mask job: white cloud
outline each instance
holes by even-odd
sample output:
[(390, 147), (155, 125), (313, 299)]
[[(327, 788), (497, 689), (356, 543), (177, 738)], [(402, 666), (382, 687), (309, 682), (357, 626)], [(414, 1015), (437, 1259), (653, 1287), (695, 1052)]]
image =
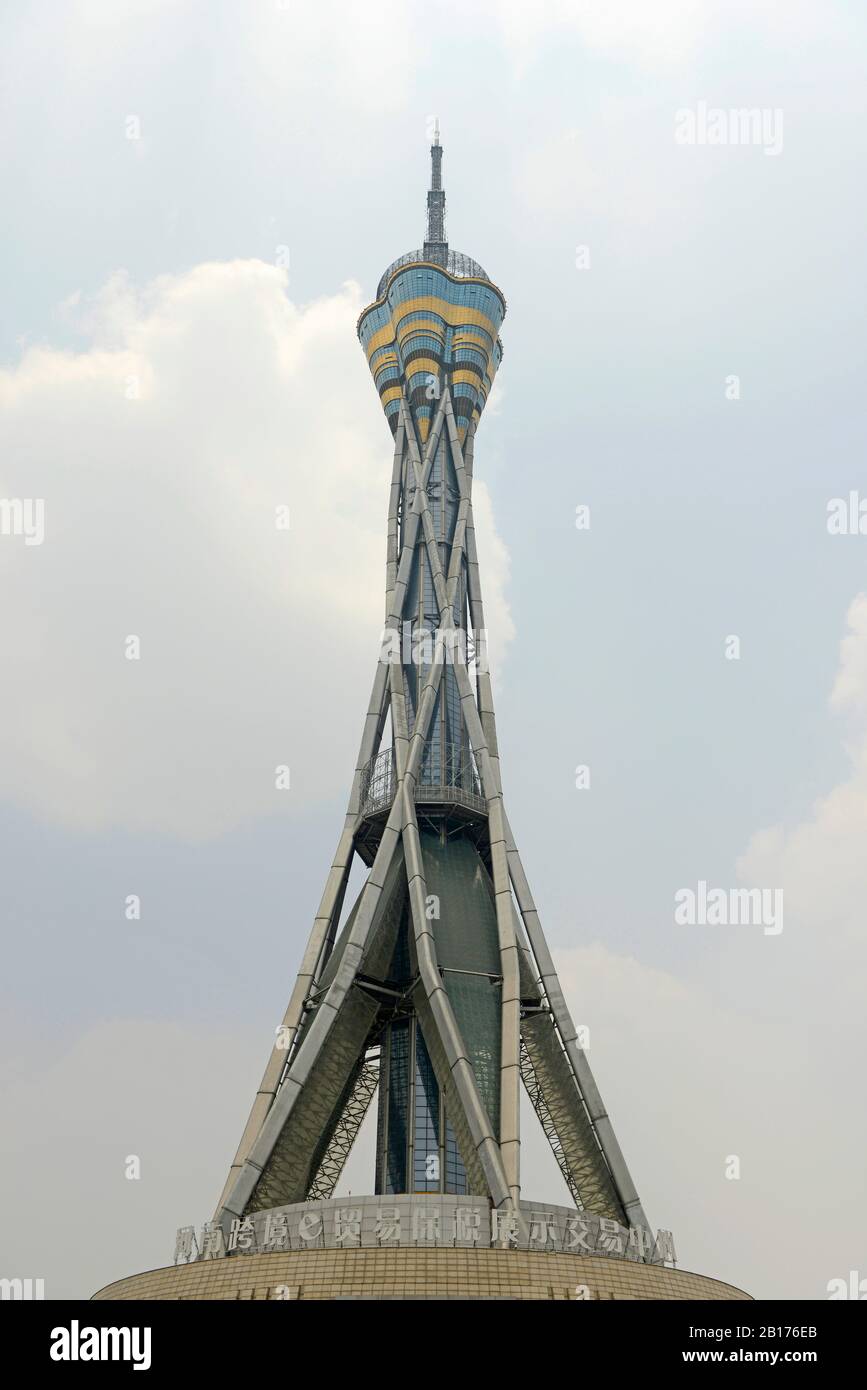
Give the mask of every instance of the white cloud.
[(841, 641), (840, 667), (831, 696), (832, 707), (839, 709), (850, 709), (856, 711), (863, 719), (867, 719), (867, 594), (859, 593), (851, 603), (847, 616), (850, 633)]
[[(5, 1179), (17, 1196), (4, 1212), (2, 1276), (45, 1278), (45, 1298), (87, 1298), (105, 1284), (124, 1275), (171, 1263), (176, 1228), (210, 1219), (244, 1122), (264, 1057), (247, 1034), (208, 1036), (201, 1029), (157, 1020), (119, 1020), (96, 1025), (70, 1043), (64, 1039), (53, 1055), (20, 1067), (15, 1075), (0, 1075), (2, 1103), (15, 1122), (4, 1127), (2, 1160)], [(128, 1156), (140, 1158), (140, 1180), (125, 1177)]]
[[(533, 55), (533, 46), (558, 34), (574, 33), (591, 51), (616, 55), (639, 66), (666, 70), (690, 63), (704, 51), (717, 48), (724, 40), (730, 45), (736, 35), (744, 44), (767, 44), (777, 49), (796, 51), (805, 42), (829, 37), (828, 15), (808, 0), (659, 0), (651, 5), (639, 0), (540, 0), (530, 6), (520, 0), (489, 0), (476, 14), (484, 13), (487, 22), (497, 26), (520, 71)], [(835, 25), (850, 26), (850, 18), (838, 8), (834, 16)]]
[[(710, 929), (693, 971), (678, 976), (611, 953), (603, 945), (557, 952), (557, 964), (577, 1022), (591, 1026), (591, 1062), (652, 1222), (673, 1228), (684, 1266), (740, 1284), (759, 1297), (824, 1298), (828, 1281), (857, 1266), (865, 1239), (867, 1118), (853, 1088), (853, 1071), (865, 1054), (863, 998), (867, 992), (867, 934), (864, 929), (867, 867), (867, 596), (859, 594), (850, 605), (831, 707), (851, 714), (851, 775), (818, 800), (810, 816), (792, 827), (772, 826), (754, 834), (736, 869), (743, 883), (784, 889), (785, 927), (779, 938), (742, 930)], [(741, 1158), (741, 1180), (727, 1181), (724, 1163), (730, 1154)]]
[(517, 56), (527, 53), (527, 46), (552, 33), (573, 30), (591, 49), (624, 51), (645, 61), (671, 62), (693, 50), (702, 29), (704, 7), (695, 0), (666, 0), (665, 4), (649, 6), (638, 0), (611, 0), (602, 6), (593, 0), (539, 0), (531, 7), (518, 0), (506, 0), (491, 7), (491, 17), (500, 27), (504, 39)]
[[(45, 544), (26, 548), (16, 536), (0, 540), (0, 567), (6, 600), (6, 675), (0, 695), (0, 744), (6, 797), (77, 828), (123, 827), (200, 837), (218, 833), (254, 814), (301, 810), (317, 800), (347, 793), (373, 674), (382, 616), (385, 517), (392, 445), (354, 330), (362, 300), (355, 284), (300, 309), (286, 297), (284, 272), (259, 261), (203, 264), (183, 275), (161, 277), (141, 292), (117, 274), (81, 315), (89, 346), (74, 354), (33, 347), (17, 369), (0, 374), (4, 423), (0, 496), (45, 498)], [(510, 625), (503, 593), (508, 558), (495, 532), (486, 493), (479, 488), (480, 547), (490, 558), (489, 601), (501, 649)], [(275, 767), (291, 767), (291, 791), (275, 790)], [(124, 658), (129, 634), (141, 638), (141, 661)], [(275, 528), (275, 507), (290, 506), (291, 530)]]
[[(824, 1298), (827, 1282), (857, 1265), (864, 1242), (864, 1181), (862, 1157), (867, 1133), (861, 1108), (853, 1106), (849, 1076), (840, 1066), (830, 1000), (819, 1017), (805, 1017), (793, 998), (788, 1019), (770, 1021), (761, 1009), (732, 1007), (717, 990), (614, 954), (598, 945), (556, 953), (558, 970), (576, 1021), (591, 1026), (591, 1064), (651, 1223), (673, 1230), (681, 1267), (736, 1284), (759, 1298)], [(727, 1162), (733, 1155), (740, 1160), (740, 1179), (726, 1177)], [(533, 1173), (523, 1175), (530, 1196)]]
[[(275, 91), (290, 91), (294, 102), (301, 97), (316, 102), (316, 120), (328, 121), (347, 110), (375, 114), (400, 110), (406, 101), (424, 43), (421, 32), (413, 32), (412, 16), (405, 8), (380, 0), (369, 0), (363, 5), (347, 5), (344, 0), (323, 0), (311, 7), (288, 0), (274, 0), (244, 12), (245, 40), (263, 78), (274, 85)], [(431, 25), (431, 12), (426, 9), (417, 18), (419, 29)], [(323, 74), (327, 74), (328, 102), (321, 102)], [(348, 126), (344, 136), (349, 147), (355, 134)]]
[(830, 982), (838, 1004), (863, 1000), (867, 982), (867, 934), (864, 929), (864, 904), (867, 899), (867, 629), (867, 595), (858, 594), (852, 602), (847, 613), (848, 632), (841, 642), (840, 663), (831, 694), (831, 708), (851, 716), (847, 749), (852, 766), (849, 777), (817, 800), (809, 818), (789, 829), (780, 823), (756, 833), (738, 864), (738, 875), (746, 882), (784, 887), (787, 933), (800, 939), (802, 955)]

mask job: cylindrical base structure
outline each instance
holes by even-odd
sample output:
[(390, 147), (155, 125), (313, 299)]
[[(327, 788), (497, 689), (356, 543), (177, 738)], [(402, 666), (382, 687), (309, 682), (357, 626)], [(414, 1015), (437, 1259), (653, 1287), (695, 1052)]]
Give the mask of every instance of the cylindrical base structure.
[(209, 1260), (157, 1269), (116, 1281), (94, 1295), (95, 1300), (227, 1300), (442, 1299), (525, 1300), (554, 1299), (606, 1300), (750, 1300), (750, 1296), (732, 1285), (684, 1271), (605, 1256), (587, 1256), (556, 1252), (488, 1249), (398, 1247), (375, 1249), (354, 1248), (272, 1252)]

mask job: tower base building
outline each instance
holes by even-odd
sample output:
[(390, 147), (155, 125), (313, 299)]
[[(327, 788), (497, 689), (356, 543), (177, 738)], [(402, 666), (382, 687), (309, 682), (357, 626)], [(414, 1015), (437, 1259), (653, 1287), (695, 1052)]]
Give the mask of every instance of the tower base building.
[(491, 1250), (441, 1250), (433, 1252), (405, 1248), (393, 1250), (354, 1250), (271, 1253), (233, 1262), (164, 1267), (119, 1280), (96, 1293), (95, 1300), (193, 1301), (286, 1299), (299, 1300), (543, 1300), (550, 1299), (702, 1301), (745, 1300), (750, 1296), (729, 1284), (688, 1272), (660, 1267), (640, 1267), (612, 1258)]
[[(271, 1210), (256, 1218), (248, 1249), (157, 1269), (116, 1281), (94, 1294), (95, 1300), (424, 1300), (747, 1300), (750, 1296), (731, 1285), (659, 1263), (640, 1262), (625, 1230), (607, 1230), (608, 1223), (577, 1217), (573, 1209), (522, 1202), (525, 1236), (504, 1234), (509, 1224), (500, 1223), (474, 1198), (394, 1197), (385, 1208), (380, 1197), (355, 1197), (312, 1202)], [(275, 1241), (288, 1248), (262, 1248)], [(503, 1243), (490, 1245), (492, 1235)]]

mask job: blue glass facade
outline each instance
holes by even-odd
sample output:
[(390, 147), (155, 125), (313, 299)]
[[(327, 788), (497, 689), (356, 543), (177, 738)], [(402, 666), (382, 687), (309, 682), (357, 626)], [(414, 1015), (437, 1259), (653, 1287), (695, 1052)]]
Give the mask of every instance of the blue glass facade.
[(441, 1190), (440, 1127), (439, 1089), (421, 1031), (417, 1027), (415, 1044), (414, 1111), (412, 1192), (436, 1192)]
[[(419, 1023), (410, 1007), (405, 1015), (387, 1023), (381, 1039), (381, 1075), (377, 1143), (376, 1191), (388, 1194), (449, 1192), (467, 1194), (466, 1174), (453, 1133), (446, 1116), (443, 1098)], [(409, 915), (406, 909), (389, 973), (393, 985), (411, 985), (414, 972), (409, 941)]]
[(385, 1192), (407, 1192), (408, 1113), (410, 1045), (411, 1041), (409, 1021), (405, 1020), (391, 1026), (390, 1033), (388, 1063), (389, 1070), (387, 1175)]
[(467, 1193), (466, 1174), (452, 1129), (448, 1122), (439, 1086), (418, 1021), (412, 1016), (389, 1024), (382, 1042), (383, 1091), (380, 1098), (378, 1129), (377, 1191), (389, 1194), (412, 1192), (425, 1193), (447, 1192), (462, 1195)]

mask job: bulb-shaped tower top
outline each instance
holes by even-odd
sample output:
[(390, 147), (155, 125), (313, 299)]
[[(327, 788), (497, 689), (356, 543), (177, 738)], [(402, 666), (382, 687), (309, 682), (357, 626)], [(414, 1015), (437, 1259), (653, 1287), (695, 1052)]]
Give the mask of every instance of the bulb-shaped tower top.
[(478, 421), (503, 353), (498, 333), (506, 310), (505, 298), (475, 259), (450, 249), (445, 235), (445, 195), (442, 185), (442, 148), (437, 121), (431, 151), (431, 184), (427, 196), (427, 227), (424, 245), (392, 261), (380, 279), (375, 301), (361, 313), (357, 329), (391, 429), (396, 430), (403, 400), (408, 406), (420, 438), (424, 442), (443, 384), (450, 383), (459, 434), (463, 437), (472, 422)]

